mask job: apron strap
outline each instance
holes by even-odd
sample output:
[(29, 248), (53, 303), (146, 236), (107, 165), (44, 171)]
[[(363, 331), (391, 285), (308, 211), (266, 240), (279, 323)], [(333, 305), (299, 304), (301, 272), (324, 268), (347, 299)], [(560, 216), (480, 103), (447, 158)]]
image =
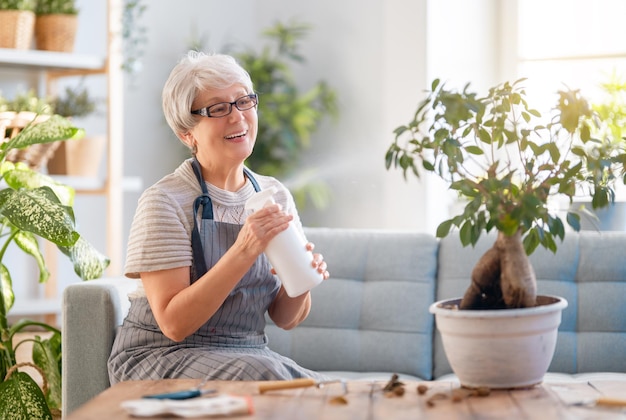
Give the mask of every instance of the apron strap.
[(201, 239), (198, 227), (198, 211), (201, 205), (202, 207), (202, 219), (213, 219), (213, 213), (212, 202), (208, 194), (208, 190), (203, 179), (198, 161), (194, 158), (192, 162), (192, 167), (202, 189), (202, 194), (195, 199), (193, 207), (194, 225), (192, 232), (191, 242), (194, 265), (193, 269), (194, 273), (194, 281), (196, 280), (208, 271), (205, 258)]
[[(202, 220), (213, 220), (213, 213), (212, 202), (208, 193), (208, 190), (202, 176), (199, 162), (194, 158), (192, 162), (192, 167), (202, 190), (202, 194), (195, 199), (193, 207), (194, 225), (192, 232), (191, 242), (192, 248), (192, 254), (194, 262), (194, 281), (203, 275), (208, 271), (206, 264), (202, 242), (198, 226), (198, 211), (202, 206)], [(244, 166), (244, 174), (251, 182), (256, 192), (260, 192), (260, 186), (249, 170)]]

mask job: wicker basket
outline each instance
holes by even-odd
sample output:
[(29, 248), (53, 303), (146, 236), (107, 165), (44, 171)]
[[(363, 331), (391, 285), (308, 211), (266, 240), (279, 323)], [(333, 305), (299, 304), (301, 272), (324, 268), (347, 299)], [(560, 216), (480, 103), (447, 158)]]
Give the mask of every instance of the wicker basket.
[[(53, 155), (55, 151), (59, 146), (61, 142), (57, 141), (52, 143), (36, 144), (27, 147), (23, 149), (14, 149), (10, 150), (7, 156), (7, 160), (13, 162), (25, 162), (32, 170), (38, 170), (46, 165), (48, 161)], [(22, 112), (18, 113), (10, 111), (0, 113), (0, 131), (4, 136), (4, 142), (16, 136), (23, 128), (35, 119), (35, 123), (44, 121), (50, 116), (42, 115), (37, 117), (35, 113), (29, 112)]]
[(36, 49), (41, 50), (64, 52), (73, 52), (78, 21), (77, 15), (61, 14), (52, 14), (48, 15), (38, 15), (35, 22), (35, 31)]
[(23, 50), (30, 49), (33, 37), (35, 22), (35, 13), (31, 11), (11, 10), (0, 10), (0, 48), (9, 48)]

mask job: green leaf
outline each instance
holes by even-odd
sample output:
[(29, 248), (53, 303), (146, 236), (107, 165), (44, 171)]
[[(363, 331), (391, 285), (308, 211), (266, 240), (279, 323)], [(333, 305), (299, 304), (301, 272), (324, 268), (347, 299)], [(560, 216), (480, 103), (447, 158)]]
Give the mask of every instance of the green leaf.
[(482, 149), (480, 147), (476, 146), (467, 146), (466, 149), (467, 152), (474, 155), (483, 155), (484, 153)]
[(54, 333), (50, 338), (42, 340), (40, 336), (35, 337), (33, 345), (32, 358), (34, 363), (42, 369), (46, 377), (48, 385), (48, 393), (46, 396), (47, 403), (49, 407), (54, 408), (61, 409), (62, 396), (61, 395), (62, 388), (61, 369), (61, 333)]
[(74, 265), (74, 271), (82, 280), (90, 280), (100, 278), (110, 263), (110, 259), (102, 254), (83, 238), (81, 236), (72, 247), (65, 247), (59, 246), (59, 249), (66, 255), (67, 255)]
[(71, 246), (77, 241), (80, 235), (75, 231), (73, 210), (69, 207), (61, 205), (58, 198), (49, 187), (42, 187), (34, 190), (20, 190), (4, 189), (0, 191), (0, 212), (18, 228), (38, 235), (58, 245)]
[(14, 163), (10, 162), (3, 162), (1, 171), (4, 179), (8, 186), (16, 190), (23, 188), (30, 189), (35, 189), (39, 187), (47, 186), (51, 188), (62, 204), (69, 206), (73, 205), (75, 194), (75, 190), (71, 187), (57, 182), (51, 177), (31, 169), (25, 163), (21, 162)]
[(0, 384), (0, 418), (4, 419), (19, 420), (34, 420), (32, 419), (52, 420), (52, 416), (42, 391), (34, 380), (26, 372), (14, 372), (9, 379)]
[(10, 273), (4, 264), (0, 263), (0, 282), (3, 305), (0, 309), (0, 328), (7, 328), (7, 322), (6, 315), (13, 305), (15, 300)]
[(39, 282), (43, 283), (48, 280), (50, 274), (45, 263), (44, 257), (39, 247), (39, 242), (36, 237), (32, 233), (25, 231), (18, 231), (13, 239), (21, 250), (30, 255), (35, 259), (38, 265), (40, 275), (39, 276)]
[(29, 125), (6, 144), (5, 153), (12, 149), (22, 149), (35, 144), (42, 144), (65, 140), (82, 138), (85, 134), (84, 130), (73, 126), (70, 121), (58, 115), (52, 115), (48, 120), (38, 123)]
[(580, 222), (580, 216), (577, 214), (573, 212), (567, 212), (566, 219), (567, 223), (576, 231), (579, 232), (581, 227)]
[(451, 219), (443, 222), (439, 225), (436, 232), (436, 236), (439, 238), (443, 238), (447, 236), (449, 233), (453, 225), (453, 220)]

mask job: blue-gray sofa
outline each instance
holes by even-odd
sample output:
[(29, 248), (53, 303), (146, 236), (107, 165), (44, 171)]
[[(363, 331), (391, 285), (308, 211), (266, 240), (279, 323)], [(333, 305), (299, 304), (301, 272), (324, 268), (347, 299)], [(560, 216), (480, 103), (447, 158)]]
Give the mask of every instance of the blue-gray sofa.
[[(450, 377), (451, 371), (428, 306), (435, 301), (462, 295), (468, 285), (472, 268), (484, 251), (494, 243), (495, 235), (486, 236), (474, 247), (462, 247), (456, 234), (441, 240), (426, 234), (395, 231), (324, 228), (307, 228), (307, 237), (328, 262), (331, 278), (312, 290), (313, 305), (309, 317), (298, 327), (290, 331), (281, 330), (269, 323), (266, 331), (272, 349), (295, 360), (303, 366), (348, 379), (371, 378), (389, 379), (392, 372), (402, 377), (429, 380)], [(539, 282), (539, 294), (564, 296), (570, 303), (563, 313), (555, 355), (549, 370), (549, 378), (574, 379), (590, 373), (608, 373), (626, 381), (626, 232), (588, 232), (569, 232), (555, 254), (540, 248), (530, 257)], [(64, 413), (69, 413), (109, 386), (106, 364), (117, 326), (121, 324), (130, 304), (126, 295), (136, 287), (136, 281), (124, 278), (106, 278), (67, 286), (63, 295), (63, 393)]]

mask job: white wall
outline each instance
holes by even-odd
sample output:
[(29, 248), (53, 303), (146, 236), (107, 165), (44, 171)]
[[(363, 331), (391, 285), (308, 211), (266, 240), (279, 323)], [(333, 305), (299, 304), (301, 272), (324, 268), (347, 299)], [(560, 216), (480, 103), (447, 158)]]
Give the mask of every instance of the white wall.
[[(186, 155), (186, 151), (167, 126), (162, 116), (160, 96), (162, 86), (174, 64), (187, 49), (192, 36), (203, 36), (209, 50), (222, 51), (226, 45), (253, 46), (265, 45), (259, 33), (277, 21), (297, 20), (309, 23), (314, 27), (301, 46), (307, 64), (294, 67), (298, 83), (305, 89), (322, 78), (338, 91), (340, 117), (337, 123), (325, 122), (313, 137), (311, 150), (306, 153), (306, 165), (318, 168), (318, 176), (332, 187), (332, 199), (328, 208), (320, 210), (310, 208), (301, 210), (303, 222), (309, 226), (403, 229), (434, 233), (437, 225), (449, 216), (450, 194), (439, 180), (426, 175), (421, 181), (411, 178), (405, 181), (399, 170), (385, 170), (384, 155), (393, 138), (393, 129), (409, 120), (433, 77), (442, 77), (459, 83), (474, 79), (480, 87), (491, 84), (496, 76), (498, 49), (495, 23), (498, 0), (482, 0), (469, 3), (462, 0), (319, 0), (315, 2), (300, 0), (241, 0), (229, 2), (210, 0), (177, 2), (175, 7), (168, 0), (150, 0), (141, 24), (147, 27), (149, 40), (143, 60), (143, 71), (134, 79), (127, 78), (124, 104), (125, 118), (124, 170), (126, 176), (140, 176), (145, 188), (173, 170)], [(125, 193), (124, 213), (126, 238), (140, 192)], [(83, 17), (101, 19), (93, 3), (82, 0)], [(103, 38), (77, 44), (77, 50), (91, 49), (104, 43)], [(87, 231), (85, 235), (98, 243), (100, 234)]]
[[(401, 229), (434, 233), (438, 223), (447, 218), (450, 201), (445, 185), (430, 177), (405, 181), (398, 170), (386, 171), (384, 163), (385, 152), (393, 140), (393, 129), (409, 121), (430, 80), (436, 76), (461, 81), (476, 80), (481, 86), (496, 78), (497, 52), (493, 22), (497, 0), (480, 0), (469, 2), (457, 0), (318, 0), (314, 2), (301, 0), (208, 0), (184, 1), (150, 0), (142, 22), (148, 29), (149, 41), (143, 61), (143, 70), (135, 80), (126, 80), (124, 103), (124, 175), (141, 177), (145, 188), (173, 170), (186, 155), (186, 151), (172, 133), (162, 117), (160, 94), (162, 86), (174, 64), (186, 50), (193, 32), (206, 36), (208, 48), (221, 51), (228, 42), (247, 46), (262, 45), (259, 32), (279, 20), (297, 19), (314, 25), (302, 48), (307, 65), (296, 67), (297, 82), (305, 89), (322, 78), (338, 91), (340, 117), (337, 124), (326, 122), (314, 136), (312, 149), (306, 153), (306, 164), (319, 168), (319, 177), (327, 181), (333, 194), (330, 206), (323, 210), (305, 209), (301, 216), (306, 226)], [(104, 40), (102, 27), (103, 3), (79, 0), (81, 11), (76, 53), (104, 52)], [(86, 238), (104, 251), (104, 200), (90, 196), (77, 199), (76, 215)], [(140, 192), (127, 192), (124, 196), (124, 235), (126, 239)], [(63, 272), (59, 288), (77, 280), (68, 264), (60, 260)], [(95, 92), (104, 91), (103, 80), (90, 80)]]

